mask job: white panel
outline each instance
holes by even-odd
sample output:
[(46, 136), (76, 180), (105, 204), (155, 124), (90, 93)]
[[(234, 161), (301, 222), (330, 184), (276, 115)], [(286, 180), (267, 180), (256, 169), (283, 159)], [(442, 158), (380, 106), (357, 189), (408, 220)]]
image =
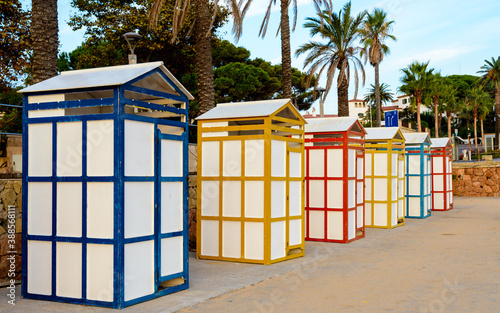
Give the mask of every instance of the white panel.
[(387, 226), (388, 210), (387, 204), (383, 203), (375, 203), (373, 204), (374, 208), (374, 226)]
[(206, 216), (219, 216), (219, 181), (201, 181), (201, 215)]
[(300, 219), (293, 219), (289, 221), (289, 246), (301, 244), (302, 242), (303, 235), (302, 234), (302, 220)]
[(420, 195), (420, 177), (416, 176), (410, 176), (409, 178), (408, 185), (409, 183), (408, 190), (408, 195)]
[(150, 235), (154, 233), (154, 182), (124, 182), (124, 221), (125, 219), (124, 232), (125, 238), (129, 238)]
[(364, 158), (360, 157), (358, 157), (357, 160), (357, 178), (359, 179), (363, 179), (364, 175)]
[(289, 184), (289, 216), (296, 216), (301, 215), (302, 211), (302, 182), (300, 181), (290, 181)]
[(245, 231), (244, 245), (245, 249), (244, 256), (246, 259), (263, 260), (264, 254), (264, 230), (263, 223), (249, 222), (245, 222), (245, 227), (244, 231)]
[(113, 245), (95, 244), (87, 244), (87, 299), (91, 300), (111, 302), (113, 301), (113, 284), (114, 280), (113, 265)]
[(447, 173), (452, 173), (452, 162), (450, 158), (447, 158)]
[(409, 155), (407, 161), (408, 159), (409, 164), (408, 168), (409, 170), (409, 174), (420, 174), (423, 169), (421, 169), (420, 164), (420, 156)]
[(397, 176), (398, 174), (398, 154), (394, 153), (392, 153), (391, 164), (392, 176)]
[[(226, 127), (228, 126), (228, 122), (203, 122), (202, 126), (203, 128), (214, 127)], [(228, 136), (228, 133), (226, 132), (211, 132), (205, 131), (202, 133), (202, 137), (213, 137), (224, 136)]]
[(99, 121), (87, 121), (87, 172), (88, 176), (113, 176), (114, 172), (114, 125), (113, 120), (103, 120)]
[(392, 226), (396, 226), (397, 224), (397, 218), (398, 220), (397, 213), (398, 207), (397, 203), (392, 203), (391, 206), (391, 224)]
[(363, 195), (363, 190), (364, 186), (363, 182), (357, 182), (357, 186), (356, 191), (357, 199), (356, 203), (359, 204), (363, 203), (364, 198)]
[(348, 149), (348, 177), (355, 177), (356, 173), (355, 174), (356, 167), (355, 163), (356, 159), (356, 150), (350, 149)]
[(44, 95), (30, 96), (28, 98), (28, 103), (39, 103), (54, 102), (65, 101), (65, 94), (46, 94), (48, 95)]
[(56, 234), (59, 236), (78, 237), (82, 236), (82, 182), (57, 182), (57, 229)]
[(52, 287), (52, 243), (43, 241), (27, 240), (28, 251), (27, 258), (28, 258), (27, 265), (27, 273), (28, 277), (27, 282), (27, 289), (28, 293), (44, 295), (52, 295), (51, 285)]
[(228, 140), (223, 142), (223, 176), (241, 176), (241, 140)]
[(223, 216), (228, 217), (241, 217), (241, 181), (224, 181), (223, 184), (223, 205), (222, 203)]
[(181, 231), (183, 228), (183, 182), (161, 182), (161, 233), (168, 233), (177, 231)]
[(125, 174), (127, 176), (154, 176), (154, 123), (136, 122), (138, 121), (125, 120), (124, 152)]
[(286, 181), (271, 181), (271, 218), (280, 217), (284, 217), (286, 208)]
[(82, 290), (82, 245), (78, 243), (56, 242), (56, 295), (62, 297), (77, 298), (81, 298)]
[(295, 152), (290, 152), (289, 155), (289, 161), (290, 159), (289, 166), (289, 176), (292, 177), (298, 177), (298, 178), (302, 177), (302, 170), (301, 153)]
[(28, 176), (52, 176), (52, 124), (28, 124)]
[(151, 294), (154, 292), (154, 241), (147, 241), (145, 242), (141, 242), (126, 244), (124, 248), (125, 252), (124, 259), (124, 280), (125, 278), (124, 295), (125, 301), (127, 301)]
[(398, 217), (402, 217), (404, 216), (404, 212), (405, 208), (404, 206), (405, 200), (401, 199), (402, 200), (398, 200), (397, 205), (398, 203)]
[(28, 234), (33, 235), (45, 235), (50, 236), (52, 233), (52, 182), (29, 182), (28, 185), (28, 222)]
[(327, 152), (327, 176), (330, 177), (342, 177), (344, 176), (343, 171), (343, 150), (341, 149), (328, 149)]
[(258, 140), (245, 140), (245, 176), (260, 177), (264, 175), (264, 142), (263, 138)]
[(355, 184), (356, 184), (355, 180), (349, 180), (348, 183), (348, 208), (354, 208), (355, 206), (356, 199), (355, 188)]
[(161, 239), (161, 276), (165, 276), (182, 272), (183, 270), (183, 239), (182, 235), (177, 237), (173, 237)]
[(406, 172), (404, 160), (398, 160), (399, 167), (398, 176), (399, 178), (403, 178), (405, 176)]
[(61, 122), (57, 124), (57, 176), (82, 176), (82, 122)]
[[(53, 117), (64, 116), (65, 114), (65, 109), (49, 109), (47, 110), (32, 110), (28, 111), (28, 118), (48, 117)], [(31, 102), (29, 103), (33, 103), (35, 102)], [(33, 97), (28, 97), (31, 98)]]
[(264, 181), (245, 181), (245, 217), (258, 218), (264, 218)]
[(309, 166), (309, 177), (324, 177), (324, 150), (322, 149), (310, 149), (309, 152), (309, 160), (308, 158)]
[(285, 257), (286, 253), (285, 221), (275, 222), (271, 223), (271, 261), (279, 258)]
[(404, 180), (402, 180), (398, 179), (398, 197), (401, 198), (405, 196), (404, 184)]
[(372, 203), (365, 203), (365, 225), (369, 225), (372, 226)]
[(206, 141), (201, 143), (202, 154), (201, 167), (201, 172), (202, 176), (219, 176), (219, 153), (220, 155), (219, 146), (219, 141)]
[(210, 220), (201, 220), (201, 255), (208, 256), (219, 256), (219, 228), (218, 221)]
[(356, 230), (356, 222), (355, 215), (356, 211), (354, 210), (350, 210), (352, 211), (348, 211), (348, 238), (349, 240), (355, 238)]
[(374, 153), (374, 175), (379, 176), (388, 176), (388, 154), (384, 153)]
[(343, 212), (327, 212), (327, 239), (336, 240), (343, 240)]
[(372, 179), (366, 178), (365, 181), (365, 201), (372, 200)]
[(374, 179), (374, 192), (373, 199), (379, 201), (387, 201), (388, 191), (387, 192), (388, 184), (388, 179), (380, 178), (376, 179)]
[(365, 161), (364, 159), (365, 165), (365, 175), (368, 176), (372, 176), (372, 162), (374, 153), (365, 153)]
[(357, 223), (356, 227), (359, 228), (364, 226), (364, 208), (363, 206), (359, 206), (357, 207), (356, 218), (356, 223)]
[(443, 191), (444, 188), (443, 183), (443, 176), (441, 175), (435, 175), (437, 176), (433, 176), (433, 190), (436, 191)]
[(398, 180), (397, 178), (393, 178), (392, 180), (391, 178), (391, 192), (392, 200), (397, 200), (398, 196)]
[(106, 238), (111, 239), (114, 235), (114, 190), (112, 182), (87, 182), (87, 237), (92, 238)]
[(223, 234), (222, 239), (222, 256), (230, 258), (241, 258), (241, 222), (227, 221), (222, 221), (222, 230)]
[(308, 197), (309, 203), (309, 207), (324, 208), (324, 181), (322, 180), (309, 180), (309, 192)]
[(325, 224), (324, 217), (324, 211), (316, 211), (310, 210), (309, 213), (309, 218), (306, 225), (308, 225), (309, 237), (312, 238), (324, 239), (325, 235), (324, 222)]
[(183, 142), (176, 140), (161, 140), (161, 176), (166, 177), (179, 177), (183, 176)]
[(437, 174), (443, 173), (443, 157), (433, 157), (432, 160), (432, 172), (435, 173), (439, 173)]
[(420, 198), (411, 197), (410, 199), (409, 197), (409, 202), (408, 215), (414, 217), (421, 217), (421, 211), (420, 202)]
[(286, 176), (286, 142), (279, 140), (271, 140), (271, 177), (282, 177)]

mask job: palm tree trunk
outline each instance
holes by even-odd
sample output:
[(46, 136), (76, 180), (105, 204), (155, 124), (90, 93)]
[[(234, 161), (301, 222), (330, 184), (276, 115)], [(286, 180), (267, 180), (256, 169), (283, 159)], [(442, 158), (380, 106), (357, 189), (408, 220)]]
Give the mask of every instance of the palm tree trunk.
[(211, 17), (209, 10), (209, 0), (195, 0), (196, 36), (196, 54), (195, 59), (197, 68), (199, 104), (199, 110), (198, 114), (202, 114), (208, 111), (214, 107), (213, 65), (212, 64), (211, 37), (209, 34), (210, 21)]
[(58, 74), (57, 63), (59, 43), (58, 37), (57, 0), (32, 0), (32, 4), (31, 35), (33, 47), (33, 59), (32, 64), (33, 80), (34, 84), (55, 76)]
[(477, 109), (474, 109), (474, 114), (473, 112), (474, 118), (474, 140), (476, 152), (478, 150), (477, 139)]
[(495, 114), (496, 118), (495, 129), (495, 141), (496, 149), (500, 149), (500, 140), (499, 136), (500, 128), (500, 82), (497, 81), (495, 87)]
[(451, 112), (447, 112), (447, 122), (448, 134), (448, 138), (451, 138)]
[(381, 101), (380, 97), (379, 80), (379, 63), (377, 62), (374, 67), (375, 69), (375, 85), (376, 115), (376, 126), (379, 127), (381, 126)]
[(283, 97), (290, 99), (292, 98), (292, 85), (291, 62), (290, 33), (288, 7), (289, 0), (281, 0), (281, 22), (280, 26), (281, 32), (281, 43), (282, 65), (282, 79)]
[(438, 109), (438, 97), (434, 97), (434, 102), (435, 120), (435, 138), (439, 138), (439, 131), (438, 114), (439, 116)]
[(340, 117), (345, 116), (349, 116), (348, 95), (348, 82), (346, 77), (340, 73), (339, 74), (337, 83), (338, 103), (338, 116)]
[(485, 142), (483, 122), (485, 120), (482, 118), (480, 119), (481, 135), (483, 151), (484, 152), (486, 151)]
[(420, 132), (421, 132), (421, 120), (420, 113), (421, 95), (421, 91), (416, 91), (415, 95), (416, 99), (417, 118), (417, 131)]

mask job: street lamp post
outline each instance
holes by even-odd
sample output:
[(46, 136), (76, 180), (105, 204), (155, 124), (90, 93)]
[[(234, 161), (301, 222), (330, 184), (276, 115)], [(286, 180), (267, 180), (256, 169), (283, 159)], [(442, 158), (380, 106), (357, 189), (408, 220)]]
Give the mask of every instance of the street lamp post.
[(136, 64), (137, 62), (137, 56), (134, 54), (134, 50), (138, 42), (142, 37), (142, 36), (137, 33), (133, 32), (128, 32), (123, 35), (123, 36), (127, 42), (131, 52), (128, 56), (129, 64)]

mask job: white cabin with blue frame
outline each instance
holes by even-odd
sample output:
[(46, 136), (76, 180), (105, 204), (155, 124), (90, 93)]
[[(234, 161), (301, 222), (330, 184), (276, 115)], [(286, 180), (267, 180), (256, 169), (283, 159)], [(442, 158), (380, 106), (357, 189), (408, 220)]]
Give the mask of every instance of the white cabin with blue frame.
[(194, 98), (164, 66), (162, 62), (147, 63), (70, 71), (21, 90), (23, 94), (23, 256), (22, 297), (27, 298), (120, 308), (188, 288), (188, 157), (188, 102)]

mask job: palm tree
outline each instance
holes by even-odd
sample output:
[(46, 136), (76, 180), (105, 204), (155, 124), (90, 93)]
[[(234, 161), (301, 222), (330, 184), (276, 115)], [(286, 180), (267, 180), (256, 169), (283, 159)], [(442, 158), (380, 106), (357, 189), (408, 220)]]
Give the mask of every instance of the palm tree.
[(33, 83), (37, 83), (57, 75), (58, 73), (57, 65), (59, 41), (58, 37), (57, 0), (32, 0), (31, 38), (33, 46), (33, 57), (32, 61)]
[(415, 61), (406, 68), (402, 69), (403, 75), (400, 80), (402, 82), (402, 86), (398, 89), (404, 93), (415, 97), (416, 106), (417, 114), (417, 122), (418, 132), (421, 132), (421, 128), (420, 107), (422, 100), (422, 93), (424, 89), (428, 87), (429, 81), (431, 76), (434, 69), (427, 70), (428, 65), (429, 61), (422, 63)]
[(495, 115), (496, 119), (495, 128), (495, 143), (496, 147), (500, 149), (500, 140), (499, 136), (500, 128), (500, 55), (496, 60), (493, 56), (491, 61), (485, 60), (486, 64), (482, 66), (480, 71), (477, 73), (483, 73), (483, 77), (482, 79), (484, 83), (490, 83), (494, 86), (495, 94)]
[(389, 48), (385, 43), (387, 38), (396, 41), (396, 37), (390, 34), (394, 21), (387, 21), (387, 13), (381, 9), (375, 8), (372, 14), (368, 13), (366, 14), (366, 18), (364, 22), (364, 27), (361, 31), (362, 36), (361, 41), (364, 45), (364, 49), (360, 53), (365, 56), (365, 63), (368, 58), (370, 63), (375, 68), (375, 79), (376, 113), (377, 127), (381, 127), (381, 101), (379, 87), (379, 64), (383, 61), (383, 56), (389, 54)]
[(491, 99), (486, 91), (479, 87), (473, 87), (467, 91), (466, 99), (466, 103), (470, 112), (472, 113), (472, 117), (474, 122), (474, 141), (476, 150), (478, 149), (477, 140), (477, 119), (480, 118), (481, 120), (481, 130), (483, 130), (483, 121), (486, 116), (489, 112), (489, 107), (491, 104)]
[(380, 102), (384, 104), (388, 102), (392, 102), (394, 100), (393, 95), (394, 97), (394, 93), (391, 92), (389, 88), (390, 86), (385, 83), (381, 83), (378, 89), (375, 85), (371, 84), (370, 83), (370, 88), (364, 98), (364, 101), (368, 104), (375, 106), (376, 104), (377, 94), (380, 101)]
[[(311, 37), (318, 35), (327, 42), (322, 42), (312, 41), (302, 45), (296, 50), (296, 55), (309, 52), (304, 63), (304, 67), (309, 66), (308, 75), (308, 84), (314, 75), (320, 76), (326, 70), (327, 80), (323, 96), (325, 99), (331, 88), (336, 69), (340, 71), (337, 79), (338, 111), (338, 116), (349, 116), (348, 97), (348, 90), (350, 77), (351, 67), (354, 72), (355, 92), (354, 96), (356, 99), (359, 82), (358, 67), (362, 75), (362, 83), (364, 86), (365, 80), (365, 73), (361, 60), (357, 57), (362, 48), (356, 45), (359, 37), (365, 12), (359, 14), (355, 17), (351, 17), (351, 3), (347, 2), (338, 14), (329, 10), (325, 10), (315, 18), (307, 18), (307, 22), (303, 26), (309, 28)], [(316, 89), (318, 80), (316, 80), (315, 89)]]
[(460, 110), (457, 95), (457, 88), (450, 83), (446, 83), (442, 91), (440, 96), (443, 102), (444, 102), (443, 106), (443, 110), (445, 111), (447, 119), (447, 124), (448, 136), (450, 139), (452, 135), (451, 126), (451, 118), (452, 114), (457, 114)]
[[(281, 37), (282, 72), (282, 78), (283, 98), (292, 98), (292, 76), (291, 55), (290, 40), (289, 9), (289, 5), (292, 5), (294, 16), (294, 20), (292, 28), (292, 32), (296, 29), (297, 15), (297, 1), (280, 0), (280, 10), (281, 14), (280, 21), (280, 25), (276, 36), (280, 31)], [(276, 0), (270, 0), (268, 7), (260, 28), (259, 36), (263, 38), (265, 37), (271, 14), (273, 4), (276, 4)], [(321, 12), (320, 7), (323, 3), (329, 10), (332, 6), (331, 0), (312, 0), (319, 14)], [(252, 0), (248, 0), (242, 12), (243, 17), (246, 13)]]
[[(211, 31), (215, 15), (218, 11), (217, 2), (212, 7), (214, 14), (211, 18), (209, 0), (193, 0), (195, 13), (195, 21), (191, 28), (195, 33), (196, 39), (196, 55), (195, 59), (197, 71), (199, 103), (199, 110), (198, 114), (202, 114), (210, 110), (215, 106), (214, 99), (213, 70), (211, 44)], [(173, 36), (172, 43), (176, 40), (179, 30), (185, 23), (187, 14), (192, 7), (191, 0), (175, 0), (175, 11), (173, 17), (172, 30)], [(237, 39), (241, 36), (242, 16), (239, 3), (235, 0), (226, 0), (226, 2), (231, 9), (233, 20), (233, 33)], [(156, 26), (163, 6), (166, 0), (155, 0), (150, 13), (149, 27), (153, 30)]]
[(427, 96), (432, 104), (434, 108), (435, 120), (435, 138), (439, 138), (439, 104), (440, 96), (443, 92), (445, 87), (444, 83), (443, 78), (439, 72), (431, 75), (429, 82), (429, 86)]

